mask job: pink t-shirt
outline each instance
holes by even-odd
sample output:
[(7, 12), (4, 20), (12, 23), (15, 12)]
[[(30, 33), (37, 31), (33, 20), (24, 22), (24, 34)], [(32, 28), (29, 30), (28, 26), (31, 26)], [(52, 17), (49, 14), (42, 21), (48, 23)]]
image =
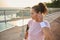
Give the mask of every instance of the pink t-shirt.
[[(44, 27), (41, 27), (40, 23), (33, 20), (30, 20), (28, 23), (29, 28), (28, 33), (28, 40), (44, 40), (44, 36), (45, 37), (43, 32), (42, 29)], [(46, 25), (45, 27), (46, 27), (50, 28), (50, 24), (46, 21), (44, 21)]]

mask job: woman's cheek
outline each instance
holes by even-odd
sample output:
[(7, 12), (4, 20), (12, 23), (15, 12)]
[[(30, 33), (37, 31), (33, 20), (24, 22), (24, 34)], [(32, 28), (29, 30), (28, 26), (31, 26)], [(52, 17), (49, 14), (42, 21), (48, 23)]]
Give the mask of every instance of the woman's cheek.
[(32, 14), (34, 15), (31, 15), (32, 19), (36, 19), (37, 15), (36, 14)]

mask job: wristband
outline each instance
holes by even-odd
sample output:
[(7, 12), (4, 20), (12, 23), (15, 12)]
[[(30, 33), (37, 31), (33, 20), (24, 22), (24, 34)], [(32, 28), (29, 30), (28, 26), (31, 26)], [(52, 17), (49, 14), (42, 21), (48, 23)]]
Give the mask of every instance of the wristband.
[(46, 27), (46, 26), (45, 22), (42, 22), (40, 23), (41, 27)]

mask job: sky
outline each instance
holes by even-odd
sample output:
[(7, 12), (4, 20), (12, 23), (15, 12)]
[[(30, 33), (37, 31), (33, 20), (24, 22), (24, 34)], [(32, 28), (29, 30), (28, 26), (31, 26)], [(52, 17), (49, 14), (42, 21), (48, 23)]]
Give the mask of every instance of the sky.
[(0, 7), (32, 7), (32, 6), (37, 4), (41, 2), (51, 2), (51, 0), (0, 0)]

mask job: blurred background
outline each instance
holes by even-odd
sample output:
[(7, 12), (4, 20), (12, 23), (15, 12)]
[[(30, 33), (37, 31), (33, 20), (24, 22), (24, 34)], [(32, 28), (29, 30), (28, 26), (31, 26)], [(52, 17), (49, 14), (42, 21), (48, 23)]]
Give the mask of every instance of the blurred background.
[[(30, 11), (31, 7), (41, 2), (46, 4), (48, 8), (48, 14), (47, 14), (45, 18), (44, 16), (44, 20), (48, 20), (50, 23), (54, 20), (60, 16), (59, 14), (60, 14), (60, 4), (60, 0), (0, 0), (0, 40), (23, 40), (24, 38), (25, 31), (26, 29), (26, 25), (31, 18), (30, 15)], [(51, 19), (48, 19), (49, 18)], [(59, 12), (59, 13), (58, 13), (58, 12)]]

